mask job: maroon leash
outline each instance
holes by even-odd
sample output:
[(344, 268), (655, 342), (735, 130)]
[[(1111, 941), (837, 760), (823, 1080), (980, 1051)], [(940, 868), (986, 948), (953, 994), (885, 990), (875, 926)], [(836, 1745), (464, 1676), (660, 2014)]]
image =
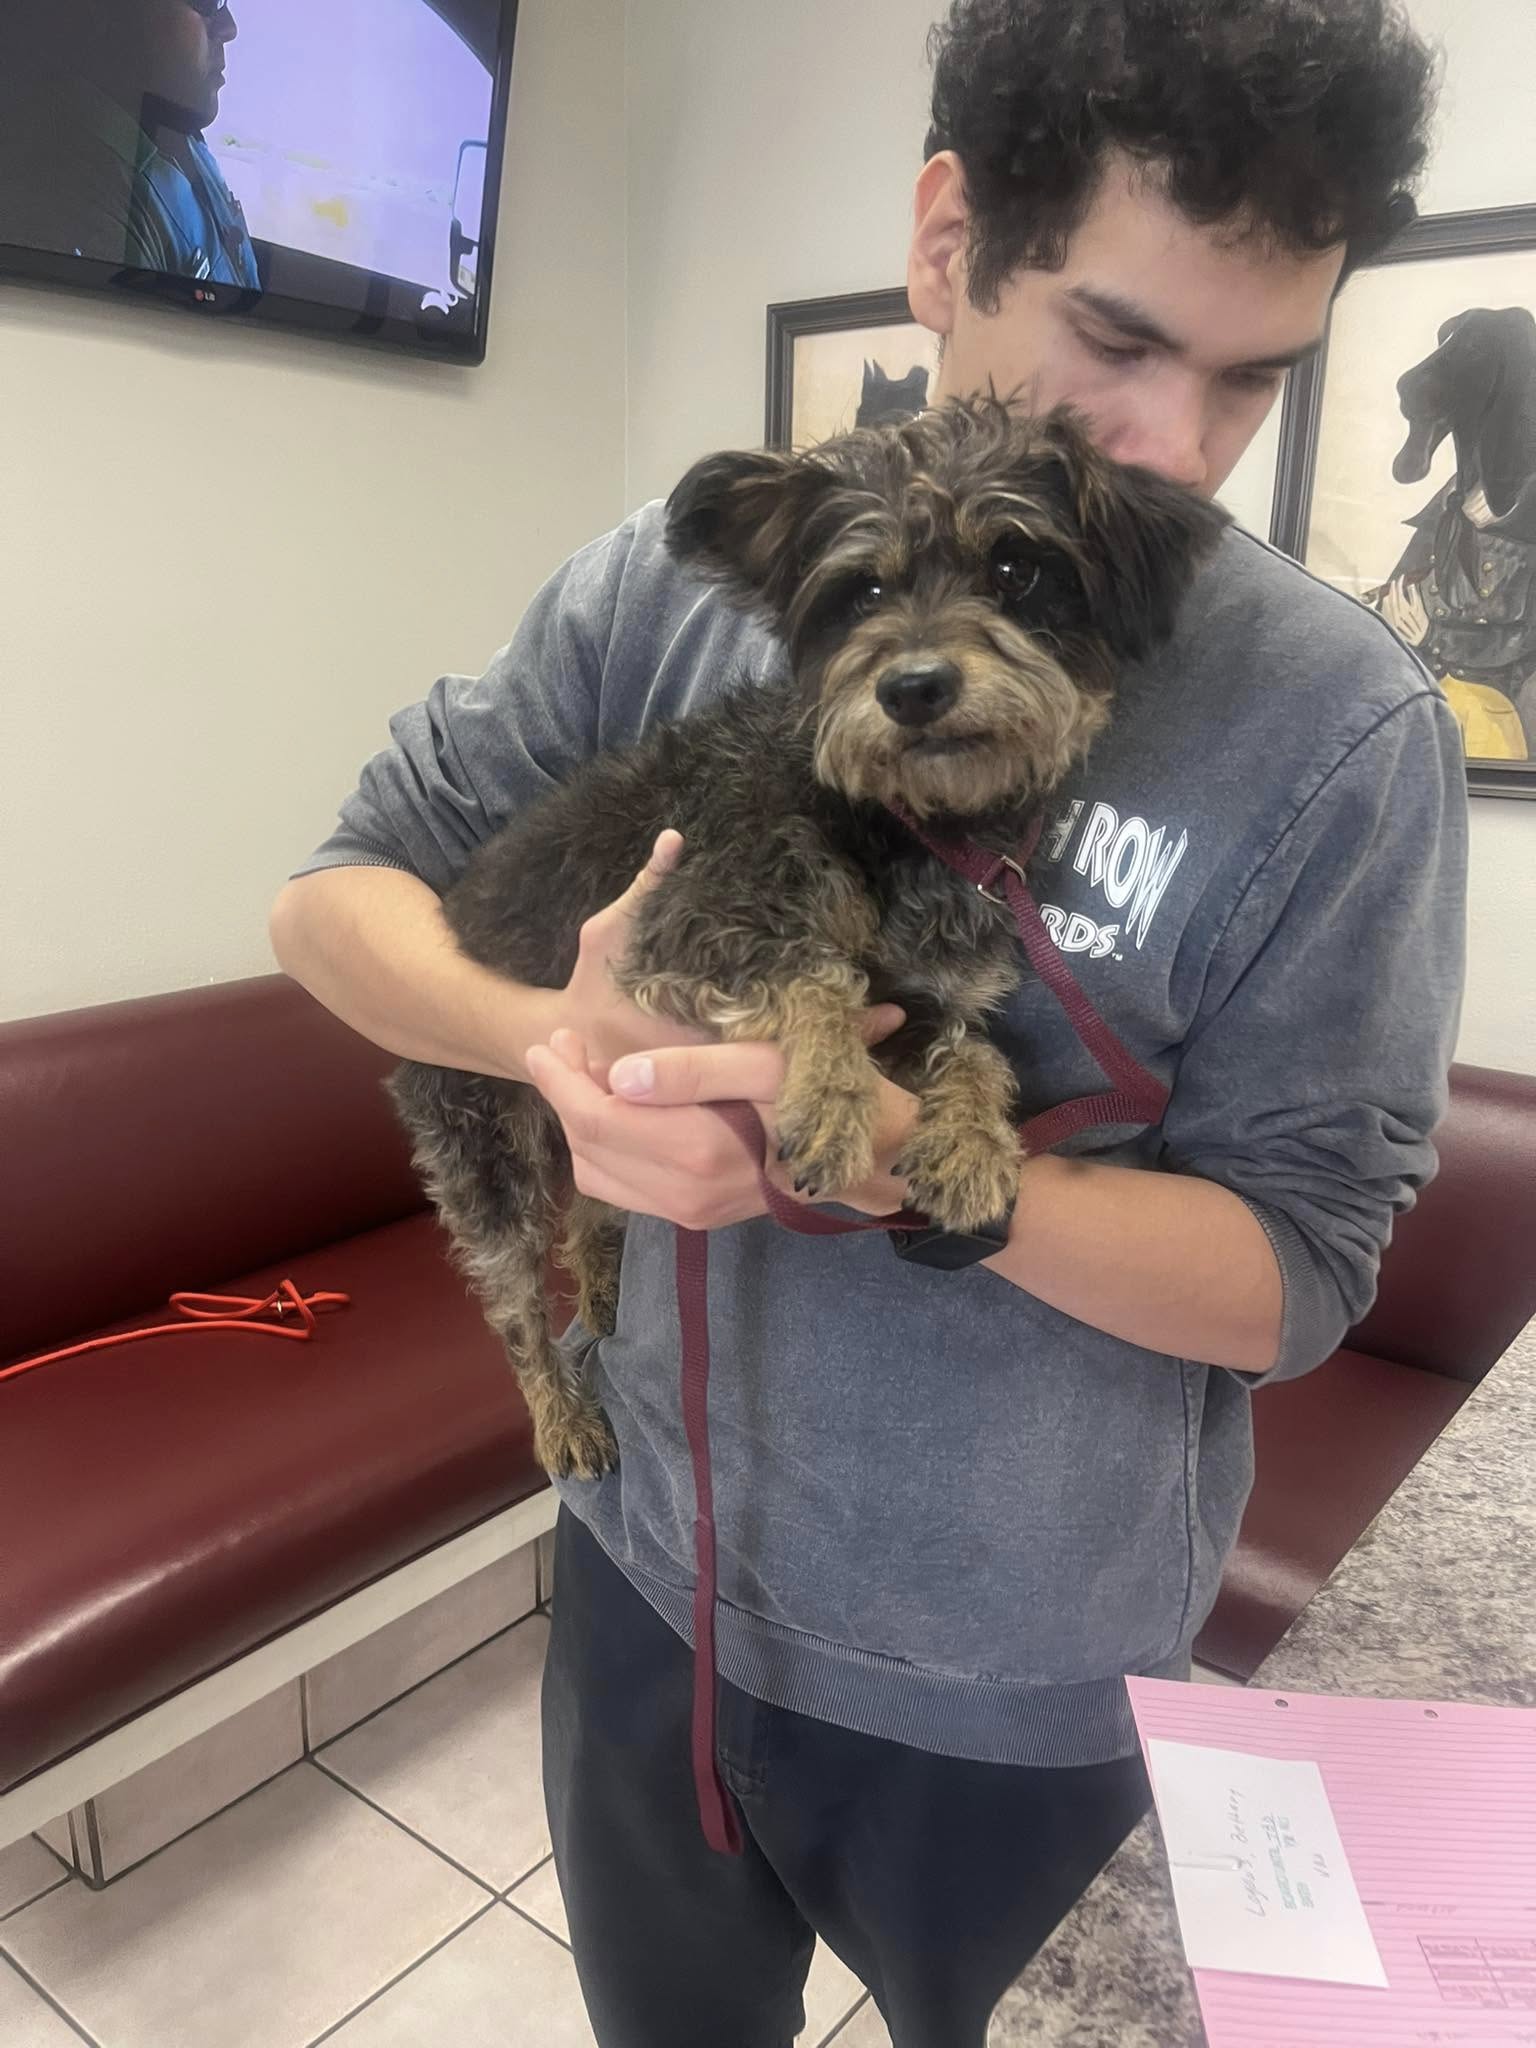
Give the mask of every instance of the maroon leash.
[[(1156, 1124), (1167, 1106), (1168, 1090), (1133, 1058), (1080, 990), (1047, 932), (1026, 882), (1025, 868), (1038, 843), (1044, 815), (1038, 813), (1016, 858), (986, 853), (968, 841), (932, 837), (906, 810), (892, 805), (893, 813), (933, 854), (995, 902), (1007, 902), (1031, 966), (1061, 1004), (1078, 1036), (1114, 1085), (1109, 1091), (1073, 1100), (1037, 1115), (1018, 1128), (1024, 1157), (1047, 1151), (1070, 1135), (1099, 1124)], [(716, 1540), (706, 1398), (710, 1366), (707, 1297), (708, 1232), (677, 1228), (676, 1281), (682, 1352), (682, 1407), (695, 1487), (694, 1681), (691, 1744), (695, 1786), (704, 1834), (710, 1846), (721, 1853), (740, 1854), (742, 1846), (738, 1818), (719, 1775), (716, 1745)], [(909, 1209), (857, 1222), (835, 1219), (796, 1203), (769, 1180), (765, 1168), (766, 1139), (753, 1106), (740, 1101), (711, 1104), (737, 1134), (756, 1163), (767, 1208), (779, 1225), (805, 1235), (829, 1236), (864, 1230), (920, 1230), (929, 1228), (929, 1218)]]

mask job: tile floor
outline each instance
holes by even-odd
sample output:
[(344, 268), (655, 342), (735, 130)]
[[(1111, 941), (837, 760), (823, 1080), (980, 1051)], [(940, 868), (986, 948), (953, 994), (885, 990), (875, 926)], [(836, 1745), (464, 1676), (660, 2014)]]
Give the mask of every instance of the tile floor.
[[(87, 1888), (35, 1837), (0, 1852), (0, 2045), (16, 2048), (313, 2048), (593, 2048), (568, 1946), (539, 1787), (538, 1687), (549, 1623), (537, 1612), (484, 1643), (96, 1892)], [(810, 1977), (803, 2048), (890, 2048), (888, 2033), (857, 1979), (822, 1946)]]
[[(593, 2048), (569, 1949), (541, 1800), (538, 1690), (549, 1623), (538, 1613), (507, 1629), (96, 1892), (34, 1837), (0, 1852), (0, 2045), (12, 2048), (306, 2048), (323, 2041), (335, 2048)], [(810, 1975), (803, 2048), (888, 2048), (888, 2037), (857, 1979), (823, 1947)]]

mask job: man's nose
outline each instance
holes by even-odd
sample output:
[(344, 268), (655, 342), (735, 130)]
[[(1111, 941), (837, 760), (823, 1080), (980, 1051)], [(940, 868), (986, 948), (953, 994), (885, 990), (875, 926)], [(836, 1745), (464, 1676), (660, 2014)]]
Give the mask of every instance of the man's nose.
[(212, 32), (217, 39), (226, 44), (233, 41), (239, 33), (238, 26), (229, 5), (225, 4), (212, 19)]
[(1203, 484), (1208, 470), (1204, 450), (1204, 398), (1194, 393), (1171, 395), (1165, 393), (1151, 397), (1143, 412), (1124, 422), (1110, 440), (1105, 451), (1119, 462), (1144, 466), (1171, 481), (1194, 489)]

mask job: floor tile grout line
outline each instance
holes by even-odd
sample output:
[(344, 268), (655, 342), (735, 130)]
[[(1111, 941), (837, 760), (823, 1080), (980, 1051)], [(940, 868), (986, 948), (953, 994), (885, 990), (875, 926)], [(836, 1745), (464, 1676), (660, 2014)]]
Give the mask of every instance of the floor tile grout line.
[[(306, 1763), (313, 1763), (317, 1769), (345, 1792), (349, 1792), (373, 1808), (407, 1835), (412, 1835), (436, 1855), (442, 1855), (442, 1860), (457, 1870), (463, 1870), (462, 1864), (454, 1864), (451, 1855), (443, 1855), (438, 1847), (409, 1827), (378, 1802), (367, 1797), (366, 1792), (358, 1792), (354, 1786), (336, 1774), (336, 1770), (319, 1755), (319, 1751), (308, 1751), (304, 1754), (283, 1765), (283, 1769), (276, 1769), (269, 1778), (262, 1778), (262, 1782), (249, 1788), (215, 1810), (181, 1831), (179, 1835), (172, 1835), (169, 1841), (163, 1841), (157, 1849), (152, 1849), (138, 1860), (115, 1873), (105, 1884), (86, 1884), (86, 1876), (79, 1870), (74, 1870), (62, 1862), (54, 1848), (49, 1850), (49, 1855), (53, 1855), (53, 1859), (60, 1864), (66, 1874), (66, 1882), (72, 1878), (78, 1878), (89, 1892), (99, 1894), (111, 1886), (145, 1868), (145, 1864), (150, 1864), (169, 1849), (173, 1849), (179, 1841), (186, 1841), (190, 1835), (195, 1835), (215, 1821), (219, 1821), (237, 1806), (241, 1806), (250, 1798), (256, 1798), (256, 1794), (279, 1782), (279, 1778), (287, 1778), (288, 1772), (295, 1772)], [(521, 1628), (524, 1623), (537, 1618), (537, 1609), (527, 1614), (523, 1614), (514, 1622), (508, 1622), (507, 1628), (499, 1628), (495, 1636), (485, 1636), (485, 1642), (477, 1642), (460, 1657), (453, 1658), (453, 1663), (463, 1663), (466, 1657), (472, 1657), (478, 1651), (507, 1634), (512, 1634), (513, 1628)], [(424, 1679), (420, 1679), (406, 1692), (402, 1692), (393, 1700), (385, 1700), (384, 1706), (377, 1706), (372, 1714), (367, 1714), (352, 1725), (357, 1730), (368, 1720), (373, 1720), (376, 1714), (383, 1714), (389, 1707), (398, 1705), (400, 1700), (404, 1700), (424, 1686), (430, 1686), (430, 1681), (439, 1675), (438, 1671), (430, 1671)], [(484, 1878), (475, 1878), (474, 1870), (465, 1870), (465, 1875), (475, 1879), (475, 1883), (490, 1892), (496, 1892), (495, 1884), (485, 1884)], [(335, 1735), (322, 1744), (322, 1749), (330, 1748), (330, 1743), (338, 1743), (343, 1735), (350, 1735), (353, 1729), (342, 1729), (342, 1735)], [(14, 1913), (24, 1913), (30, 1905), (37, 1905), (37, 1898), (30, 1898), (24, 1904), (14, 1908)], [(443, 1671), (451, 1671), (454, 1665), (442, 1665)], [(39, 1892), (39, 1898), (45, 1898), (48, 1892)], [(49, 1886), (49, 1890), (59, 1890), (59, 1886)], [(10, 1913), (6, 1913), (3, 1919), (10, 1919)], [(0, 1920), (0, 1925), (4, 1925), (4, 1921)], [(46, 1842), (43, 1847), (49, 1847)]]
[(543, 1857), (498, 1894), (502, 1898), (509, 1899), (511, 1893), (529, 1881), (554, 1860), (552, 1850)]
[(66, 1867), (61, 1877), (0, 1915), (0, 1931), (4, 1928), (7, 1922), (54, 1892), (63, 1888), (79, 1875), (75, 1870)]
[(424, 1964), (491, 1912), (499, 1901), (493, 1897), (480, 1909), (415, 1959), (386, 1983), (305, 2044), (305, 2048), (316, 2048), (395, 1988)]
[[(412, 1832), (405, 1824), (362, 1794), (354, 1787), (338, 1776), (334, 1768), (322, 1761), (324, 1750), (353, 1733), (381, 1714), (410, 1696), (413, 1692), (483, 1648), (532, 1620), (539, 1618), (536, 1610), (532, 1610), (517, 1621), (477, 1644), (437, 1672), (431, 1673), (396, 1698), (386, 1702), (359, 1721), (326, 1740), (320, 1751), (307, 1752), (295, 1758), (268, 1777), (235, 1797), (224, 1805), (128, 1866), (118, 1873), (104, 1885), (92, 1886), (87, 1883), (82, 1872), (70, 1869), (68, 1873), (69, 1878), (78, 1879), (92, 1895), (101, 1896), (114, 1884), (144, 1869), (157, 1858), (232, 1811), (241, 1804), (278, 1782), (282, 1777), (306, 1764), (314, 1764), (335, 1783), (371, 1805), (385, 1817), (408, 1834)], [(37, 1895), (37, 1899), (27, 1901), (14, 1912), (24, 1911), (27, 1907), (48, 1894), (44, 1892)], [(443, 1855), (442, 1851), (436, 1849), (432, 1843), (424, 1843), (428, 1848), (432, 1848), (436, 1854)], [(484, 1885), (484, 1880), (475, 1877), (476, 1882)], [(49, 1849), (49, 1853), (56, 1856), (56, 1852)], [(7, 1914), (4, 1918), (9, 1919), (13, 1915)], [(486, 1887), (494, 1892), (495, 1887)], [(50, 1847), (43, 1842), (44, 1849)], [(453, 1859), (444, 1857), (451, 1863)], [(49, 1887), (50, 1891), (59, 1887)], [(30, 1836), (23, 1839), (34, 1839)]]
[(337, 1774), (333, 1768), (313, 1756), (306, 1759), (328, 1780), (384, 1818), (404, 1834), (484, 1890), (495, 1900), (503, 1898), (504, 1894), (482, 1877), (459, 1862), (445, 1850), (428, 1840), (369, 1795)]
[[(73, 1861), (66, 1857), (34, 1830), (25, 1835), (21, 1841), (35, 1841), (54, 1859), (65, 1873), (70, 1876), (77, 1874), (77, 1867)], [(0, 1857), (8, 1853), (8, 1850), (0, 1850)], [(10, 1847), (20, 1846), (13, 1843)]]
[[(470, 1647), (448, 1663), (422, 1677), (401, 1693), (383, 1702), (355, 1722), (325, 1738), (318, 1750), (306, 1751), (311, 1755), (316, 1755), (356, 1732), (430, 1683), (458, 1666), (472, 1656), (532, 1621), (548, 1619), (536, 1605), (526, 1613)], [(301, 1674), (300, 1687), (310, 1674)]]
[(42, 2001), (90, 2048), (101, 2048), (101, 2044), (72, 2018), (50, 1993), (24, 1968), (8, 1950), (0, 1948), (0, 1961), (14, 1970), (20, 1979), (31, 1988)]
[(573, 1954), (572, 1946), (555, 1932), (536, 1919), (526, 1910), (517, 1906), (510, 1898), (504, 1897), (500, 1901), (531, 1927), (551, 1940), (568, 1954)]
[(866, 1990), (863, 1995), (828, 2034), (824, 2036), (818, 2048), (831, 2048), (839, 2036), (843, 2035), (861, 2011), (872, 2002), (872, 1995)]
[[(102, 1897), (115, 1884), (145, 1869), (158, 1858), (232, 1811), (241, 1804), (277, 1783), (281, 1778), (313, 1761), (310, 1756), (299, 1756), (256, 1785), (249, 1788), (213, 1813), (208, 1815), (122, 1870), (102, 1885), (89, 1885), (82, 1870), (71, 1871), (71, 1877), (93, 1896)], [(59, 1887), (49, 1887), (50, 1892)]]

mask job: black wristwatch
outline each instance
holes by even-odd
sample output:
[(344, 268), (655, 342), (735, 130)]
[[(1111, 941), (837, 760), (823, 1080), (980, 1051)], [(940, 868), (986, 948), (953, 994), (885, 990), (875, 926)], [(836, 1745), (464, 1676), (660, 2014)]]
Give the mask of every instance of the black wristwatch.
[(934, 1225), (922, 1230), (888, 1231), (897, 1258), (942, 1270), (958, 1270), (993, 1255), (1008, 1243), (1014, 1206), (1011, 1202), (1005, 1215), (982, 1225), (976, 1232), (951, 1232)]

